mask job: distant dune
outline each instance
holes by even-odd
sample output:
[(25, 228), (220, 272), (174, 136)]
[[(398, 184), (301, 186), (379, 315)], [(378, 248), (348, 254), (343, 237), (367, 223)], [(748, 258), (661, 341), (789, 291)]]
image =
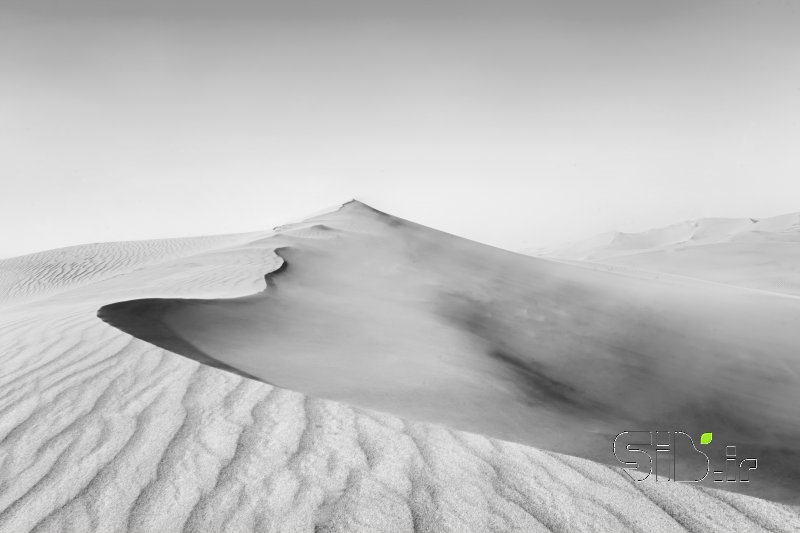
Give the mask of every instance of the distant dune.
[[(337, 211), (269, 232), (215, 238), (90, 245), (0, 261), (0, 531), (526, 531), (798, 531), (799, 507), (693, 484), (634, 482), (608, 459), (617, 424), (680, 424), (693, 431), (714, 430), (714, 447), (733, 441), (762, 460), (753, 494), (790, 503), (796, 490), (797, 372), (797, 299), (681, 278), (624, 273), (526, 257), (459, 239), (350, 202)], [(449, 428), (478, 431), (502, 440)]]
[(734, 285), (800, 296), (800, 212), (776, 217), (760, 219), (703, 219), (690, 221), (641, 233), (616, 233), (606, 234), (558, 248), (533, 252), (534, 255), (570, 260), (578, 260), (610, 265), (631, 267), (640, 270), (668, 273)]

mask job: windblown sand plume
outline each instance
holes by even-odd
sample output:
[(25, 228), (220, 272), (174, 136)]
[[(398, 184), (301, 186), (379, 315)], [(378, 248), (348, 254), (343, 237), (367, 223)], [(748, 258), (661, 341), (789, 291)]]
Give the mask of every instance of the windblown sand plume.
[[(208, 238), (73, 247), (0, 262), (0, 531), (758, 531), (800, 531), (798, 454), (791, 447), (798, 435), (798, 362), (800, 299), (670, 276), (620, 272), (520, 256), (444, 234), (350, 202), (339, 210), (269, 232)], [(736, 439), (763, 460), (762, 483), (749, 483), (753, 496), (692, 484), (635, 482), (609, 461), (613, 435), (634, 425), (661, 426), (675, 423), (697, 432), (712, 424), (720, 442)]]

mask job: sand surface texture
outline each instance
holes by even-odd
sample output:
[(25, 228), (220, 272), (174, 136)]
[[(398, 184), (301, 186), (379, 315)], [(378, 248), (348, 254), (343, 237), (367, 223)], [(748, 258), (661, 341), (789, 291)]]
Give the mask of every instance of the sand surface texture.
[[(522, 257), (472, 243), (377, 213), (362, 204), (347, 204), (337, 212), (261, 234), (74, 247), (0, 261), (0, 531), (799, 531), (798, 507), (692, 484), (633, 482), (618, 468), (560, 453), (574, 445), (556, 434), (601, 441), (610, 423), (603, 417), (592, 427), (609, 376), (591, 358), (588, 341), (625, 338), (626, 325), (591, 314), (598, 306), (617, 305), (620, 320), (636, 319), (665, 345), (681, 321), (711, 361), (692, 368), (719, 393), (724, 382), (707, 364), (733, 364), (731, 376), (758, 354), (748, 352), (719, 363), (722, 351), (741, 344), (724, 338), (734, 327), (758, 351), (758, 332), (767, 327), (777, 347), (753, 379), (772, 382), (779, 367), (788, 381), (797, 377), (784, 349), (797, 338), (783, 326), (795, 316), (794, 299), (676, 279), (654, 281), (650, 275), (626, 275)], [(726, 396), (749, 415), (746, 398), (776, 408), (765, 420), (787, 422), (767, 430), (773, 439), (793, 434), (793, 419), (783, 403), (788, 385), (780, 380), (767, 391), (755, 390), (747, 377), (745, 393)], [(686, 293), (704, 291), (709, 302), (679, 319), (669, 313), (684, 308)], [(505, 409), (483, 408), (470, 394), (510, 409), (518, 424), (485, 419)], [(721, 317), (711, 324), (725, 335), (710, 335), (690, 321), (715, 309)], [(745, 298), (763, 321), (749, 327), (732, 307)], [(429, 421), (524, 442), (541, 442), (546, 450), (420, 422)], [(769, 424), (743, 422), (745, 442), (772, 450), (755, 436)], [(792, 481), (778, 477), (768, 498), (783, 499)], [(105, 318), (150, 339), (155, 345), (120, 331), (97, 318), (98, 309)], [(638, 375), (644, 382), (629, 393), (642, 402), (649, 377)], [(307, 396), (243, 377), (235, 372), (315, 395)], [(638, 422), (636, 408), (618, 408), (617, 415)], [(564, 326), (576, 327), (584, 333), (564, 341)], [(617, 355), (613, 346), (599, 351), (600, 362)], [(661, 414), (673, 417), (679, 406), (670, 403)], [(656, 358), (634, 339), (637, 353)], [(137, 304), (154, 313), (130, 314)], [(659, 370), (668, 375), (678, 368), (667, 365)], [(573, 358), (560, 364), (557, 354)]]

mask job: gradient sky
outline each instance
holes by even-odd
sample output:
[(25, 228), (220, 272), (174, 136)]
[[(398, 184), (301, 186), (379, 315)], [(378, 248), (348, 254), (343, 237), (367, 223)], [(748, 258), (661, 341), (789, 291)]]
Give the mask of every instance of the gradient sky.
[(519, 250), (614, 230), (636, 231), (702, 216), (767, 216), (800, 210), (800, 3), (792, 1), (458, 1), (268, 1), (112, 0), (56, 2), (0, 0), (0, 257), (85, 242), (223, 233), (270, 228), (354, 197), (393, 214), (480, 241)]

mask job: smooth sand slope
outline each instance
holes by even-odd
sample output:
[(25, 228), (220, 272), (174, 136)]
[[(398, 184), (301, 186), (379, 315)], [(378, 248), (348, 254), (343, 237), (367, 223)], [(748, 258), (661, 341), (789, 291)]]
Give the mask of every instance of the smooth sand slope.
[[(0, 532), (51, 531), (234, 531), (456, 531), (799, 531), (798, 508), (734, 493), (675, 483), (633, 483), (621, 470), (578, 458), (315, 399), (206, 366), (125, 334), (95, 317), (102, 305), (139, 298), (230, 298), (254, 294), (266, 288), (264, 275), (282, 266), (275, 247), (285, 246), (268, 233), (223, 237), (198, 247), (195, 239), (83, 246), (0, 261), (0, 352)], [(319, 231), (314, 222), (281, 228), (276, 235), (308, 240), (325, 239), (337, 233)], [(361, 231), (358, 218), (338, 216), (337, 231)]]
[(800, 492), (800, 453), (790, 445), (800, 439), (800, 329), (800, 300), (703, 282), (622, 275), (541, 260), (507, 252), (416, 225), (352, 201), (334, 214), (320, 216), (271, 238), (283, 265), (266, 277), (267, 289), (255, 295), (230, 299), (144, 299), (113, 304), (100, 310), (99, 317), (132, 335), (204, 363), (307, 394), (608, 463), (617, 463), (610, 450), (615, 436), (623, 430), (676, 429), (696, 437), (709, 430), (716, 436), (709, 453), (724, 458), (727, 443), (760, 461), (759, 480), (745, 484), (722, 483), (722, 487), (772, 499), (795, 502)]

